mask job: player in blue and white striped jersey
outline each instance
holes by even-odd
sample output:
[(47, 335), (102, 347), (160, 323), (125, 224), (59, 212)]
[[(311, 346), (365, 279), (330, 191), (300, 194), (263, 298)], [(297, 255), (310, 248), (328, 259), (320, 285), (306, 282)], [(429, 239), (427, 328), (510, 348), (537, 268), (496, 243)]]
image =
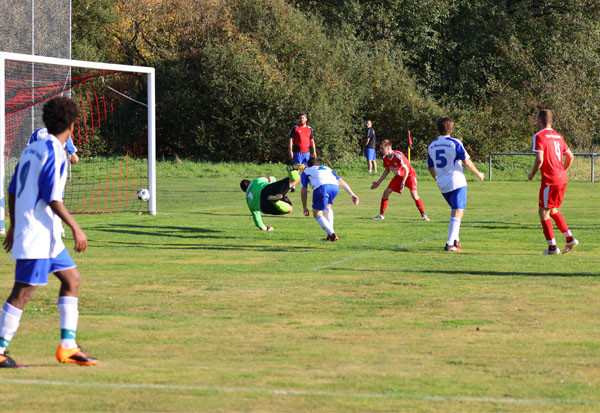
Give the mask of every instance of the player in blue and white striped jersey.
[(341, 186), (351, 197), (355, 205), (359, 205), (359, 198), (354, 194), (349, 185), (330, 168), (325, 166), (321, 166), (318, 158), (314, 157), (308, 161), (309, 168), (304, 169), (301, 175), (301, 181), (302, 187), (301, 198), (305, 216), (309, 216), (309, 211), (307, 207), (307, 186), (310, 185), (313, 190), (313, 199), (312, 203), (313, 215), (319, 224), (327, 233), (327, 240), (335, 242), (339, 239), (334, 230), (334, 216), (332, 206)]
[(471, 160), (461, 141), (450, 136), (453, 130), (454, 122), (450, 117), (439, 117), (436, 122), (440, 136), (429, 145), (427, 165), (430, 173), (437, 183), (442, 194), (452, 209), (447, 241), (444, 249), (448, 251), (461, 252), (459, 235), (460, 227), (467, 201), (467, 184), (463, 169), (463, 164), (476, 175), (483, 182), (484, 174), (479, 171)]
[(18, 328), (24, 307), (38, 286), (47, 284), (49, 273), (54, 273), (61, 283), (58, 300), (58, 308), (60, 316), (61, 339), (56, 355), (59, 362), (86, 365), (98, 364), (98, 360), (85, 354), (75, 341), (78, 319), (78, 291), (81, 281), (81, 276), (61, 238), (61, 220), (72, 229), (76, 252), (84, 251), (87, 247), (87, 237), (65, 207), (62, 200), (66, 177), (67, 160), (64, 148), (65, 143), (73, 131), (78, 112), (75, 102), (68, 97), (56, 97), (44, 104), (43, 119), (49, 133), (47, 138), (35, 141), (23, 151), (9, 187), (10, 226), (3, 244), (6, 251), (12, 251), (12, 258), (16, 258), (15, 280), (12, 292), (3, 306), (0, 318), (0, 367), (22, 367), (4, 353)]
[[(76, 164), (80, 158), (76, 155), (77, 149), (73, 143), (71, 135), (67, 140), (65, 145), (65, 149), (69, 156), (69, 160), (71, 164)], [(46, 139), (49, 137), (48, 131), (46, 127), (42, 127), (34, 131), (29, 140), (28, 145), (32, 144), (34, 142), (39, 140)]]

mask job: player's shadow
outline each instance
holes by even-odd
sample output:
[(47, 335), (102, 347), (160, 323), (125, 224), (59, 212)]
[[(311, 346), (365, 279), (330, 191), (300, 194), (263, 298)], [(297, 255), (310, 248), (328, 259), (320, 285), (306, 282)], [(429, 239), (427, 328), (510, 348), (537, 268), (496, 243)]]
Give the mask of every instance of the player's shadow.
[(406, 272), (440, 274), (447, 274), (464, 275), (466, 274), (480, 276), (514, 276), (537, 277), (596, 277), (600, 276), (600, 273), (582, 272), (572, 272), (568, 273), (564, 272), (540, 272), (518, 271), (497, 271), (489, 270), (485, 271), (475, 270), (446, 270), (442, 271), (430, 270), (407, 270)]
[(197, 244), (165, 243), (158, 244), (150, 242), (146, 243), (122, 241), (97, 241), (91, 240), (95, 246), (106, 246), (108, 247), (117, 245), (130, 246), (138, 248), (158, 249), (167, 250), (210, 250), (223, 251), (227, 250), (240, 251), (253, 251), (276, 252), (293, 252), (305, 250), (310, 251), (321, 250), (326, 248), (295, 246), (272, 246), (260, 245), (238, 244), (217, 245)]
[(204, 238), (227, 239), (232, 239), (235, 237), (229, 237), (218, 235), (210, 235), (220, 233), (223, 231), (205, 228), (192, 227), (170, 226), (152, 226), (150, 227), (142, 225), (127, 225), (127, 229), (125, 229), (120, 225), (113, 225), (107, 224), (107, 225), (90, 228), (91, 230), (104, 232), (135, 235), (167, 237), (188, 238)]

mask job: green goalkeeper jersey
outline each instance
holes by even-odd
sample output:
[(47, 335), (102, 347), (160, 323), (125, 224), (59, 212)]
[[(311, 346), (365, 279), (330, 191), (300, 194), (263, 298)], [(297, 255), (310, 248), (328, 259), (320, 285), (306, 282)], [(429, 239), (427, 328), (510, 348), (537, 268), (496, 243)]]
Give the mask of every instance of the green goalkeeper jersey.
[(260, 229), (262, 229), (264, 225), (261, 216), (261, 193), (265, 186), (276, 181), (276, 177), (260, 177), (252, 180), (248, 187), (246, 191), (246, 199), (248, 207), (252, 214), (255, 225)]

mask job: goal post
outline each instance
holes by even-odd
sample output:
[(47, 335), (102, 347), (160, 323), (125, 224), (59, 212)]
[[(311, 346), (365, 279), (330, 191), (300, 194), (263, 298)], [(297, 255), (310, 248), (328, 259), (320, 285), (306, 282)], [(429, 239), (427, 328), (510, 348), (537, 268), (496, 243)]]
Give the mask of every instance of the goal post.
[(34, 129), (42, 127), (41, 116), (43, 103), (53, 97), (63, 95), (71, 96), (78, 104), (80, 112), (72, 138), (76, 148), (83, 156), (79, 164), (73, 165), (72, 174), (65, 192), (65, 203), (70, 212), (81, 213), (123, 212), (147, 207), (136, 199), (135, 193), (141, 184), (151, 192), (146, 211), (153, 215), (157, 214), (156, 199), (155, 70), (149, 67), (103, 63), (0, 52), (0, 146), (5, 152), (0, 158), (0, 231), (5, 231), (6, 183), (12, 175), (12, 168)]

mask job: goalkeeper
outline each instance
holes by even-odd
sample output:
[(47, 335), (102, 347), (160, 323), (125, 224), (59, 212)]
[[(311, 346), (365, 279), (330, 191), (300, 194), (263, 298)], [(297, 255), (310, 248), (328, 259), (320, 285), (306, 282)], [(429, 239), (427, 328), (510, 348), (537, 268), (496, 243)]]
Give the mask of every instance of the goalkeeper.
[(246, 202), (252, 214), (253, 220), (256, 226), (263, 231), (272, 231), (273, 227), (264, 224), (262, 220), (261, 213), (273, 215), (279, 215), (288, 214), (293, 211), (292, 202), (287, 196), (287, 192), (300, 181), (300, 173), (304, 170), (305, 166), (299, 163), (285, 167), (288, 173), (288, 178), (277, 181), (275, 177), (263, 177), (257, 178), (251, 181), (245, 179), (240, 182), (240, 187), (242, 191), (246, 192)]

